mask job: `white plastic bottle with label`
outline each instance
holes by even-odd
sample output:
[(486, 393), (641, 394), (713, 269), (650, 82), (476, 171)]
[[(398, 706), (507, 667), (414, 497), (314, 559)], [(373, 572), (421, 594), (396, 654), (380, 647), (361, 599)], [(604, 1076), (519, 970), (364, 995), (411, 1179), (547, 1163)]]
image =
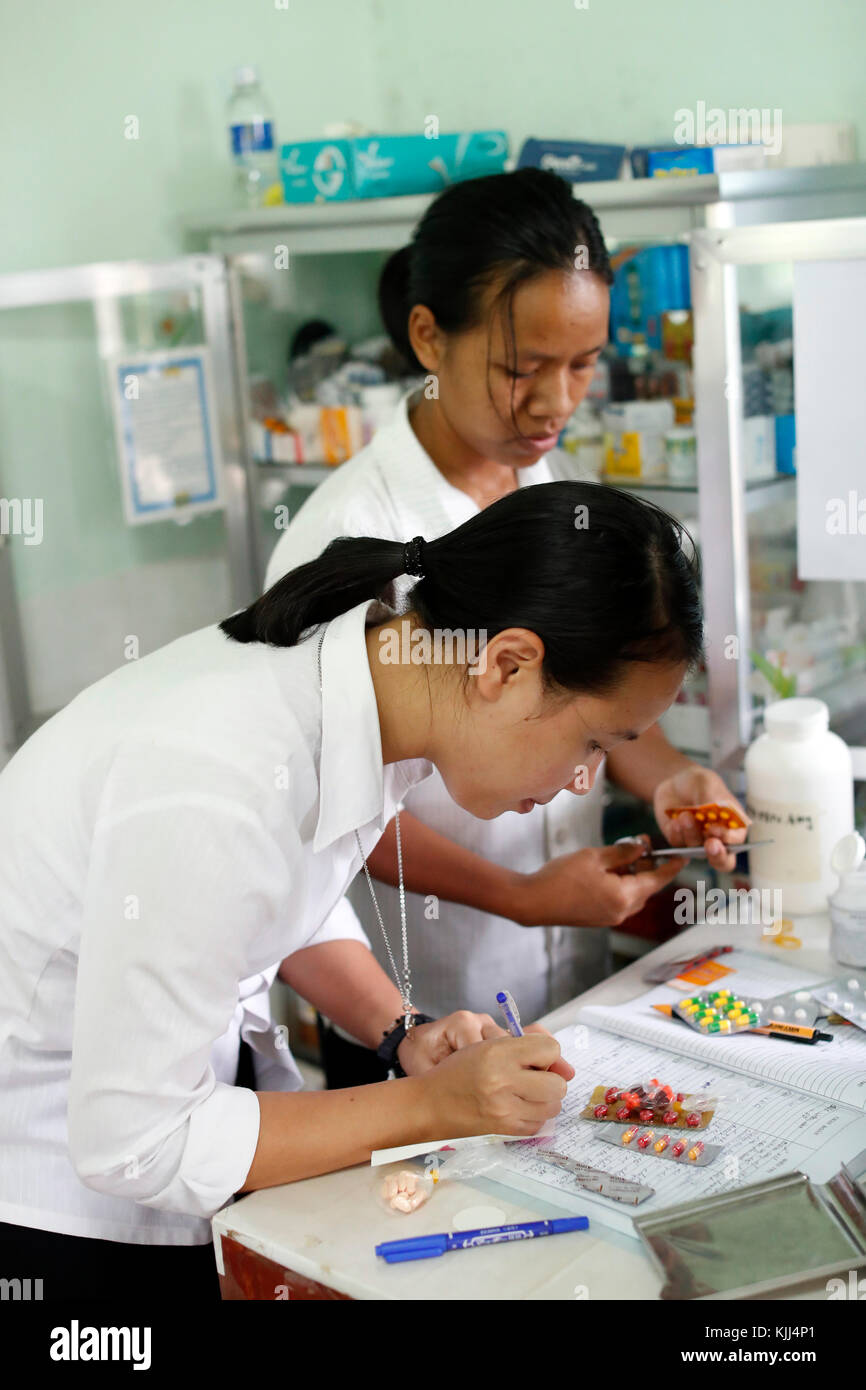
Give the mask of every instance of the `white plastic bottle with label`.
[(838, 963), (861, 968), (866, 967), (866, 853), (866, 843), (860, 833), (854, 832), (840, 839), (831, 856), (832, 869), (839, 875), (839, 885), (829, 900), (831, 923), (831, 954)]
[(838, 878), (831, 867), (831, 853), (841, 837), (853, 831), (853, 777), (850, 753), (843, 740), (829, 730), (829, 711), (823, 700), (796, 698), (771, 703), (764, 713), (765, 730), (750, 747), (746, 755), (747, 810), (753, 821), (749, 837), (774, 840), (773, 844), (750, 853), (750, 880), (755, 889), (781, 890), (783, 914), (793, 916), (825, 912)]

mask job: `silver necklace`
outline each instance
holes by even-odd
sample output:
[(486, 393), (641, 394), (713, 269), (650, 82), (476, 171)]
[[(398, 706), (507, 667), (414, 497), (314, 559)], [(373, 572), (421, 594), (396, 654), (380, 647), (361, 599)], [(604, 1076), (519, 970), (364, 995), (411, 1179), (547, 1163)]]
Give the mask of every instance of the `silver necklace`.
[[(405, 1024), (408, 1030), (412, 1010), (411, 993), (411, 974), (408, 955), (408, 944), (407, 921), (400, 826), (400, 812), (402, 808), (399, 804), (395, 810), (395, 828), (397, 853), (399, 897), (403, 961), (403, 977), (402, 982), (379, 906), (367, 860), (364, 854), (358, 830), (354, 831), (373, 905), (397, 987), (400, 992)], [(327, 627), (323, 626), (318, 644), (317, 659), (320, 694), (323, 693), (322, 666), (322, 646)]]

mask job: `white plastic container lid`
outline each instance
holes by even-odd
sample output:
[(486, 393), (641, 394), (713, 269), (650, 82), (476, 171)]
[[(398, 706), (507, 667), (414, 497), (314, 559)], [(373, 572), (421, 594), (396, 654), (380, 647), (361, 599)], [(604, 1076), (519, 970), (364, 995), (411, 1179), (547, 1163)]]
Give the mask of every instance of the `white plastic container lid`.
[(842, 837), (835, 846), (831, 855), (831, 867), (841, 877), (856, 873), (860, 868), (866, 856), (866, 842), (858, 832), (854, 831)]
[(764, 722), (766, 731), (774, 737), (787, 741), (804, 741), (829, 730), (829, 709), (823, 701), (811, 698), (791, 698), (772, 703), (765, 709)]

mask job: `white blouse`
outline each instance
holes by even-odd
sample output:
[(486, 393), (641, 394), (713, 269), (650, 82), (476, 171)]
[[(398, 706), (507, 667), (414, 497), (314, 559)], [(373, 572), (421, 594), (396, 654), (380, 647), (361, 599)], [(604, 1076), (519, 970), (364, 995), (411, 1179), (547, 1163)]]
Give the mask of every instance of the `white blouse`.
[(314, 942), (347, 937), (367, 941), (351, 912), (338, 906), (360, 863), (354, 831), (369, 852), (407, 790), (433, 770), (425, 760), (383, 766), (376, 702), (364, 644), (366, 602), (328, 624), (322, 646), (322, 694), (317, 669), (318, 635), (291, 649), (235, 643), (213, 626), (186, 636), (93, 684), (33, 735), (0, 775), (0, 1221), (133, 1243), (196, 1244), (210, 1240), (209, 1218), (235, 1194), (249, 1170), (258, 1140), (260, 1113), (255, 1092), (234, 1086), (239, 1033), (255, 1048), (258, 1083), (273, 1089), (298, 1090), (302, 1080), (268, 1012), (267, 990), (283, 957)]
[[(593, 985), (609, 973), (609, 934), (604, 928), (524, 928), (505, 918), (452, 902), (434, 903), (417, 894), (407, 894), (407, 912), (416, 1006), (437, 1017), (459, 1008), (495, 1013), (495, 993), (502, 987), (512, 988), (524, 1019), (532, 1020)], [(413, 399), (408, 395), (369, 444), (311, 493), (278, 542), (268, 565), (266, 588), (295, 566), (314, 558), (338, 535), (370, 536), (407, 541), (419, 534), (432, 541), (479, 513), (474, 500), (446, 480), (415, 436), (408, 414)], [(539, 869), (549, 858), (602, 843), (603, 774), (600, 770), (591, 792), (579, 797), (567, 791), (526, 815), (510, 812), (492, 821), (479, 820), (455, 804), (435, 769), (432, 777), (408, 797), (405, 808), (434, 829), (492, 862), (528, 873)], [(569, 456), (555, 453), (518, 471), (519, 484), (524, 487), (579, 475)], [(350, 889), (349, 897), (381, 963), (387, 967), (380, 932), (363, 878)], [(386, 924), (399, 931), (398, 889), (377, 882), (376, 892)], [(415, 581), (405, 576), (395, 585), (397, 603)]]

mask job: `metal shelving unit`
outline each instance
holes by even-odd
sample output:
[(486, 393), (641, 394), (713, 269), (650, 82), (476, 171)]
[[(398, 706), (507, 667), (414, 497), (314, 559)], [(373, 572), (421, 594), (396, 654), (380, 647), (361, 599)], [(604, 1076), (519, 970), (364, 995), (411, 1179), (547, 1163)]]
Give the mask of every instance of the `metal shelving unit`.
[[(610, 245), (677, 240), (689, 242), (693, 249), (693, 295), (701, 307), (696, 319), (697, 352), (703, 352), (702, 337), (716, 345), (701, 356), (701, 402), (698, 415), (700, 468), (698, 487), (610, 479), (686, 517), (698, 516), (704, 557), (705, 599), (709, 626), (714, 630), (747, 634), (748, 564), (743, 548), (746, 520), (766, 506), (796, 497), (796, 478), (784, 475), (746, 485), (740, 477), (722, 391), (726, 370), (739, 370), (739, 344), (734, 351), (729, 281), (705, 277), (714, 287), (710, 295), (694, 286), (720, 246), (759, 244), (753, 259), (784, 259), (785, 246), (810, 237), (809, 227), (866, 214), (866, 163), (793, 170), (744, 171), (702, 176), (623, 180), (575, 185), (574, 192), (597, 212)], [(189, 244), (226, 256), (233, 287), (233, 325), (238, 379), (246, 375), (241, 279), (262, 257), (273, 258), (275, 245), (287, 247), (295, 273), (303, 274), (303, 257), (387, 251), (405, 245), (431, 197), (403, 197), (268, 208), (197, 216), (184, 226)], [(746, 720), (743, 669), (732, 671), (737, 663), (713, 661), (710, 673), (710, 761), (717, 766), (733, 766), (742, 753)], [(246, 453), (251, 496), (259, 495), (263, 485), (316, 486), (332, 469), (257, 462)], [(266, 557), (259, 537), (259, 564), (263, 577)], [(723, 354), (718, 347), (719, 334), (728, 334)]]

